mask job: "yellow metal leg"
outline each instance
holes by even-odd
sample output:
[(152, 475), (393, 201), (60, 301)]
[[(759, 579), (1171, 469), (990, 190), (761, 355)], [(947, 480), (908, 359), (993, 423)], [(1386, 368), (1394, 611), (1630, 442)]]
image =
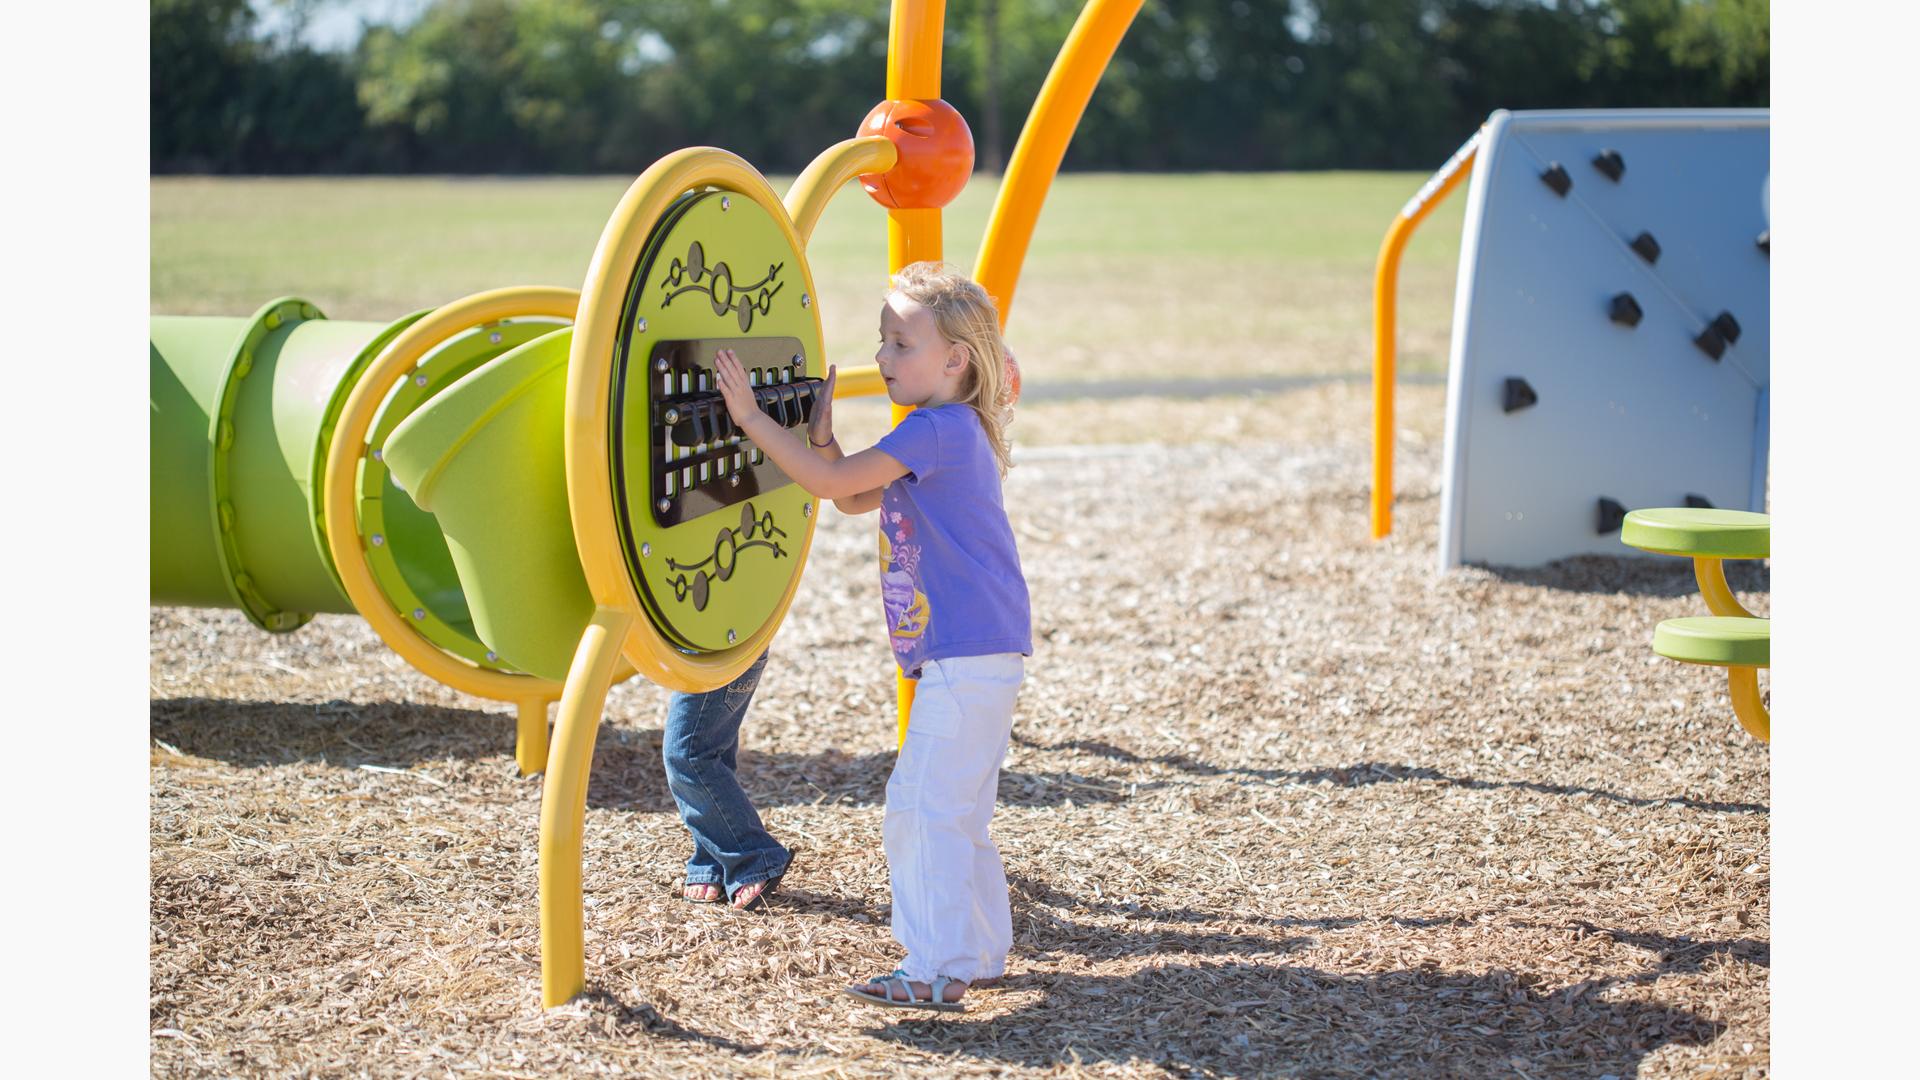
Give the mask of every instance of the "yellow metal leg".
[(1754, 617), (1753, 613), (1744, 608), (1733, 594), (1725, 579), (1722, 558), (1695, 556), (1693, 561), (1697, 584), (1710, 612), (1715, 616)]
[(1764, 742), (1770, 742), (1770, 718), (1768, 710), (1762, 703), (1757, 681), (1757, 669), (1750, 666), (1729, 666), (1727, 670), (1730, 695), (1735, 713), (1743, 727), (1749, 734)]
[(543, 1006), (562, 1005), (584, 989), (584, 953), (582, 879), (582, 838), (587, 787), (592, 755), (606, 695), (611, 685), (623, 642), (635, 618), (631, 612), (604, 608), (597, 610), (578, 647), (560, 700), (553, 747), (543, 793), (540, 828), (540, 902)]
[(549, 746), (548, 729), (548, 708), (550, 698), (523, 698), (518, 703), (516, 756), (520, 775), (526, 778), (545, 771)]

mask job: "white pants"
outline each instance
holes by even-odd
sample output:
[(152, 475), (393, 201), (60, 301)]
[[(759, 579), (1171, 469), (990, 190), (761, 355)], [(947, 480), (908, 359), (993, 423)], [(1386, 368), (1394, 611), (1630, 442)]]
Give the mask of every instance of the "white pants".
[(928, 982), (939, 975), (965, 982), (1002, 976), (1012, 937), (1008, 888), (1000, 855), (989, 834), (1000, 769), (1008, 748), (1013, 707), (1024, 673), (1023, 656), (1011, 653), (925, 662), (910, 712), (907, 736), (887, 786), (883, 836), (892, 892), (892, 933), (908, 954), (901, 966), (910, 980)]

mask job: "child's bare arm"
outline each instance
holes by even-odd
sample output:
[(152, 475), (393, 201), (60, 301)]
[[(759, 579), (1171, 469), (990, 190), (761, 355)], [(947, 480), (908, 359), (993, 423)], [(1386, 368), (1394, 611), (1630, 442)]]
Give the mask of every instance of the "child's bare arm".
[(883, 493), (883, 489), (873, 489), (859, 494), (834, 500), (834, 506), (845, 514), (854, 515), (872, 512), (880, 507)]
[(732, 350), (719, 350), (714, 367), (721, 392), (735, 424), (791, 478), (816, 497), (835, 500), (854, 499), (875, 492), (909, 470), (883, 451), (872, 449), (830, 459), (809, 450), (801, 434), (788, 431), (758, 409), (745, 370)]

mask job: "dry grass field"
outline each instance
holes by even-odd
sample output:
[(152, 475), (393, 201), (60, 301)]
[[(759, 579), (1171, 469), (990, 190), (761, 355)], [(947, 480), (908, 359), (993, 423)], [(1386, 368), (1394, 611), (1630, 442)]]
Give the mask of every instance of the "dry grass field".
[[(1366, 389), (1338, 383), (1238, 401), (1042, 403), (1023, 410), (1008, 496), (1034, 598), (1036, 642), (994, 826), (1012, 881), (1016, 942), (1008, 979), (955, 1018), (866, 1008), (837, 993), (843, 982), (893, 967), (878, 805), (892, 754), (888, 656), (879, 636), (869, 523), (828, 515), (746, 727), (741, 769), (774, 831), (799, 851), (795, 872), (764, 917), (683, 904), (674, 887), (686, 844), (658, 765), (664, 693), (646, 684), (616, 688), (597, 747), (585, 827), (589, 995), (552, 1013), (539, 1009), (536, 891), (539, 782), (515, 777), (509, 716), (414, 674), (354, 618), (325, 616), (292, 636), (267, 637), (233, 613), (161, 608), (152, 614), (152, 1047), (157, 1076), (1048, 1075), (1633, 1077), (1767, 1074), (1769, 945), (1768, 752), (1738, 730), (1716, 679), (1648, 652), (1652, 626), (1700, 605), (1681, 561), (1581, 559), (1535, 571), (1431, 573), (1441, 390), (1404, 393), (1401, 515), (1388, 543), (1365, 539)], [(878, 407), (854, 402), (842, 424), (856, 441), (885, 422)], [(1767, 608), (1766, 571), (1733, 578), (1744, 602)]]

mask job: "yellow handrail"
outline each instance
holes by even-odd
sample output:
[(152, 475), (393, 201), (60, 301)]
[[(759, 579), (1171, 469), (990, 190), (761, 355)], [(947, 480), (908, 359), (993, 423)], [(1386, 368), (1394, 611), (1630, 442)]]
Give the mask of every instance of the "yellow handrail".
[(1393, 436), (1394, 428), (1395, 353), (1397, 279), (1401, 255), (1415, 228), (1471, 173), (1468, 167), (1475, 158), (1482, 134), (1479, 130), (1405, 203), (1385, 236), (1377, 259), (1374, 294), (1373, 439), (1373, 464), (1370, 521), (1372, 539), (1384, 538), (1391, 530)]
[(819, 154), (796, 179), (783, 200), (803, 248), (829, 202), (850, 182), (863, 173), (888, 171), (898, 161), (898, 152), (892, 141), (882, 136), (860, 136), (837, 143)]

